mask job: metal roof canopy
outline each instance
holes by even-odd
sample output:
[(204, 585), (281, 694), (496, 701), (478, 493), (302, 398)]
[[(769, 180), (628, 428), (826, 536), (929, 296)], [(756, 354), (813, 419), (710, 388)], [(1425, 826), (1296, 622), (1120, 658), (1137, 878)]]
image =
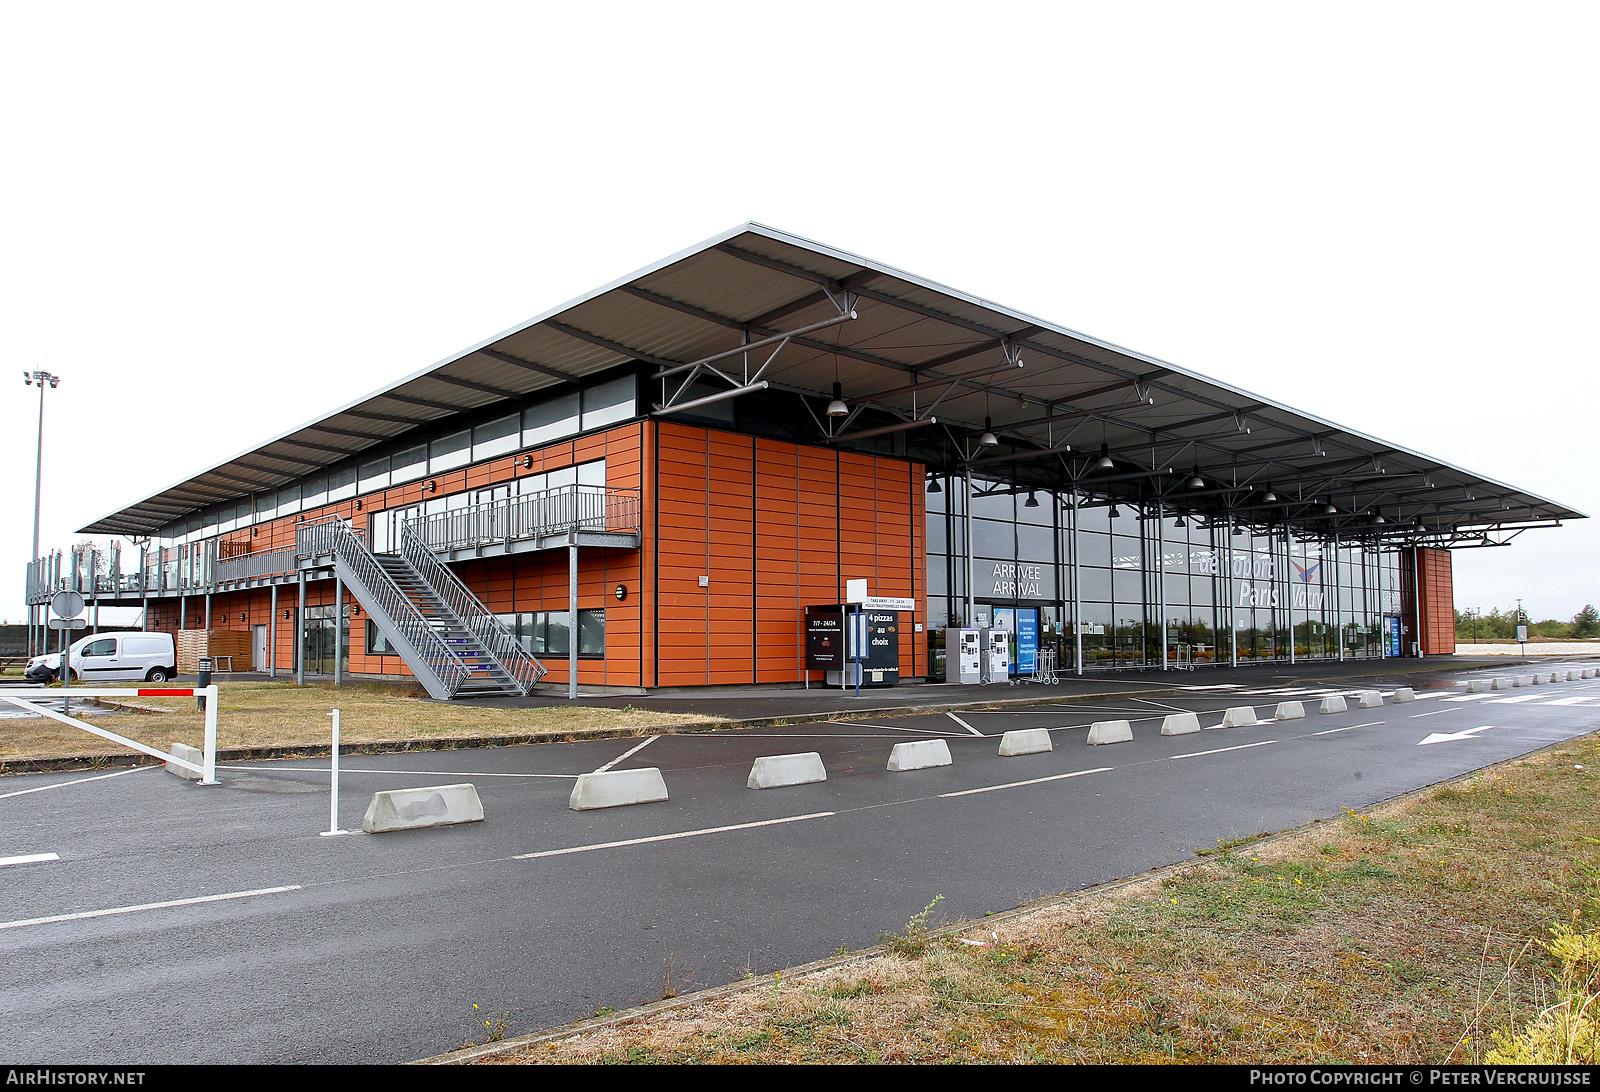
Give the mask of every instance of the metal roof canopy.
[[(647, 368), (656, 415), (664, 416), (760, 390), (798, 394), (818, 428), (816, 443), (845, 445), (903, 432), (921, 450), (933, 445), (932, 465), (971, 473), (1016, 489), (1061, 489), (1263, 526), (1285, 526), (1305, 534), (1424, 541), (1451, 546), (1500, 544), (1522, 530), (1586, 516), (1581, 512), (1160, 361), (871, 261), (749, 222), (554, 309), (84, 527), (83, 533), (148, 534), (208, 505), (279, 487), (433, 422), (575, 384), (624, 363)], [(830, 400), (836, 381), (851, 412), (840, 418), (818, 417), (809, 399)]]

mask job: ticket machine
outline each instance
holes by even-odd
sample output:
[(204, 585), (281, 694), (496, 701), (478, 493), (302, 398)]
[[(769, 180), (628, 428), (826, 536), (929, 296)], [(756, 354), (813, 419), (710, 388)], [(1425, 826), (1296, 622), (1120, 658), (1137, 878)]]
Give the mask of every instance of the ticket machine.
[(979, 630), (983, 672), (981, 681), (985, 683), (996, 682), (1009, 682), (1011, 631), (1001, 628)]
[(982, 682), (982, 660), (979, 630), (970, 628), (947, 628), (945, 632), (945, 649), (946, 653), (945, 670), (947, 683), (978, 684)]

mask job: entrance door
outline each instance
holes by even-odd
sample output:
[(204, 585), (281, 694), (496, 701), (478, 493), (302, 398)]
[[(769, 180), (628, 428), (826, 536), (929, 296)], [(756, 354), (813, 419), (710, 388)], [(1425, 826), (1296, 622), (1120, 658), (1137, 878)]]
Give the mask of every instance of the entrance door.
[(265, 625), (253, 625), (252, 630), (252, 670), (262, 672), (267, 671), (269, 660), (268, 632), (269, 627)]
[[(336, 649), (334, 606), (330, 605), (308, 606), (305, 611), (304, 625), (302, 637), (302, 655), (304, 659), (304, 669), (307, 674), (333, 674)], [(349, 622), (347, 605), (346, 610), (344, 641), (338, 651), (343, 661), (343, 669), (349, 671)]]

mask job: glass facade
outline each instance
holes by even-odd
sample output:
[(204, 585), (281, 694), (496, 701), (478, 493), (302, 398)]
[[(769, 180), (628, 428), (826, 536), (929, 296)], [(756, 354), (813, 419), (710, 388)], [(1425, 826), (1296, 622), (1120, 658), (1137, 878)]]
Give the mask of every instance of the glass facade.
[(1040, 647), (1055, 647), (1062, 667), (1070, 670), (1076, 653), (1075, 634), (1081, 636), (1084, 668), (1184, 666), (1291, 659), (1349, 657), (1381, 657), (1401, 608), (1397, 553), (1290, 532), (1233, 526), (1225, 521), (1160, 513), (1154, 506), (1080, 499), (1075, 514), (1071, 496), (1020, 490), (1001, 483), (972, 479), (970, 545), (965, 524), (966, 480), (942, 475), (927, 496), (930, 665), (942, 677), (944, 627), (1036, 619)]

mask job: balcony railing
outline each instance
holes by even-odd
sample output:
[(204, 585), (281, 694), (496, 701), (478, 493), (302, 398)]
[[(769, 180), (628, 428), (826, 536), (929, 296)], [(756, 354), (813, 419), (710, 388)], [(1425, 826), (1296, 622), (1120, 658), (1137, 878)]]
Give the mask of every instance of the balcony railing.
[(573, 485), (519, 497), (509, 497), (407, 520), (406, 524), (428, 548), (437, 551), (459, 550), (580, 531), (619, 534), (637, 534), (640, 528), (639, 490), (599, 486)]
[[(297, 525), (295, 547), (219, 558), (219, 539), (145, 551), (142, 571), (121, 572), (120, 552), (59, 551), (27, 563), (26, 594), (28, 603), (45, 603), (55, 591), (71, 590), (92, 596), (135, 596), (183, 593), (196, 594), (243, 581), (293, 573), (303, 559), (331, 554), (336, 517), (327, 517)], [(446, 552), (562, 535), (572, 531), (637, 536), (641, 525), (640, 495), (638, 489), (575, 485), (418, 516), (399, 510), (377, 515), (394, 522), (374, 529), (373, 550), (399, 551), (403, 523), (431, 550)]]

